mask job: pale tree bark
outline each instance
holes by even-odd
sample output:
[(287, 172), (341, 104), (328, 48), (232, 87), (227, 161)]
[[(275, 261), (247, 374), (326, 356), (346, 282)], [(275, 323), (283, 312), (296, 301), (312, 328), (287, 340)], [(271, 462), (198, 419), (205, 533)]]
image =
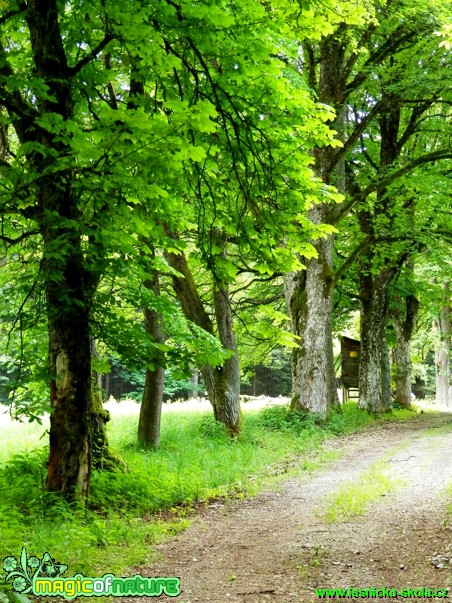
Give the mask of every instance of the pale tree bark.
[(442, 305), (439, 322), (440, 341), (435, 351), (436, 395), (437, 402), (447, 407), (450, 403), (450, 398), (449, 391), (451, 374), (450, 365), (451, 335), (451, 294), (450, 283), (446, 282), (443, 288)]
[(386, 320), (383, 326), (381, 337), (381, 343), (382, 347), (381, 352), (381, 369), (382, 391), (382, 408), (384, 412), (389, 412), (392, 408), (391, 374), (391, 366), (388, 347), (386, 328)]
[[(335, 377), (332, 338), (332, 317), (334, 280), (333, 267), (333, 238), (313, 240), (318, 257), (307, 262), (305, 272), (288, 275), (285, 281), (286, 290), (285, 295), (293, 331), (299, 338), (300, 346), (292, 352), (292, 409), (305, 409), (325, 417), (333, 406), (339, 403)], [(340, 75), (344, 57), (344, 44), (336, 36), (327, 36), (320, 45), (320, 68), (318, 90), (319, 100), (336, 108), (338, 117), (332, 127), (343, 135), (345, 112), (337, 103), (337, 99), (340, 94)], [(327, 184), (336, 183), (340, 189), (344, 186), (343, 162), (333, 162), (334, 150), (330, 147), (315, 149), (315, 170), (318, 177)], [(321, 203), (310, 210), (307, 217), (314, 223), (331, 223), (330, 206)], [(315, 85), (315, 68), (311, 67), (310, 82)]]
[(400, 406), (408, 408), (411, 406), (411, 340), (415, 327), (417, 314), (419, 306), (419, 302), (414, 295), (409, 295), (404, 298), (399, 300), (399, 305), (392, 313), (392, 322), (396, 335), (396, 345), (394, 349), (395, 373), (394, 377), (396, 386), (395, 397), (396, 403)]
[[(156, 351), (154, 357), (152, 358), (153, 368), (146, 367), (145, 382), (140, 411), (138, 427), (138, 441), (140, 445), (149, 448), (158, 448), (160, 444), (161, 417), (164, 388), (164, 376), (163, 353)], [(146, 308), (144, 310), (145, 328), (145, 332), (158, 344), (164, 343), (164, 338), (162, 320), (161, 316), (157, 311)], [(159, 277), (157, 272), (153, 271), (152, 279), (146, 280), (143, 285), (153, 292), (156, 296), (160, 295)]]
[[(291, 409), (296, 410), (304, 409), (325, 417), (336, 401), (337, 395), (335, 376), (332, 337), (332, 294), (334, 281), (332, 267), (332, 238), (318, 240), (314, 243), (319, 257), (307, 263), (305, 272), (289, 275), (286, 279), (286, 299), (291, 318), (293, 332), (300, 336), (300, 345), (292, 351), (292, 392)], [(310, 219), (321, 222), (326, 208), (321, 206), (311, 212)]]

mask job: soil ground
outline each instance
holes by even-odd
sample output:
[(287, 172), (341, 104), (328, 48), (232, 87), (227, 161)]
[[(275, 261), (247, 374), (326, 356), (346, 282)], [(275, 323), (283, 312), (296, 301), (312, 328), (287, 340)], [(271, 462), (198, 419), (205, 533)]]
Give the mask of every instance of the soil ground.
[[(269, 490), (254, 498), (207, 506), (194, 520), (192, 526), (173, 540), (159, 547), (160, 559), (150, 566), (135, 569), (143, 576), (179, 576), (181, 581), (181, 593), (177, 598), (159, 597), (151, 600), (176, 600), (182, 603), (267, 603), (308, 603), (321, 600), (316, 594), (316, 588), (443, 588), (452, 587), (452, 530), (444, 524), (447, 502), (444, 492), (447, 485), (452, 484), (452, 414), (441, 413), (436, 415), (424, 414), (406, 423), (386, 424), (379, 428), (335, 440), (325, 445), (341, 453), (341, 457), (317, 472), (288, 479), (276, 490)], [(341, 522), (328, 523), (320, 516), (329, 498), (346, 485), (354, 484), (376, 461), (381, 461), (387, 474), (405, 481), (368, 506), (364, 514)], [(136, 597), (126, 601), (149, 602), (149, 598)], [(432, 601), (441, 599), (419, 597), (414, 600)], [(387, 596), (388, 601), (410, 600)], [(351, 597), (347, 601), (373, 600)]]

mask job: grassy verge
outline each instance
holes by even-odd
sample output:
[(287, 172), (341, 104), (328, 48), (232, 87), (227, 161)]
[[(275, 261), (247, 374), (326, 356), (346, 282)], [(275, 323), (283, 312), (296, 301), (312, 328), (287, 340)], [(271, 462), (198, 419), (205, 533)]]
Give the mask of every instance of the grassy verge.
[[(0, 558), (9, 555), (18, 556), (24, 544), (30, 554), (40, 556), (47, 550), (58, 561), (69, 565), (71, 575), (77, 572), (95, 576), (107, 571), (122, 574), (132, 567), (149, 562), (152, 555), (152, 545), (187, 526), (191, 505), (217, 497), (253, 495), (288, 466), (296, 466), (298, 470), (311, 471), (333, 457), (316, 453), (324, 440), (338, 434), (358, 431), (378, 421), (353, 405), (344, 405), (342, 414), (334, 414), (326, 424), (318, 426), (314, 418), (298, 413), (289, 413), (285, 407), (277, 406), (254, 412), (244, 412), (243, 435), (235, 441), (230, 440), (222, 428), (209, 415), (196, 412), (169, 413), (164, 416), (161, 448), (157, 451), (145, 451), (138, 449), (135, 443), (137, 417), (116, 417), (110, 424), (110, 445), (127, 463), (127, 472), (97, 473), (93, 475), (89, 509), (73, 509), (56, 495), (45, 492), (46, 438), (39, 440), (43, 427), (26, 426), (22, 432), (14, 427), (7, 434), (0, 452), (0, 492)], [(385, 420), (400, 420), (412, 417), (414, 413), (398, 410), (387, 416)]]

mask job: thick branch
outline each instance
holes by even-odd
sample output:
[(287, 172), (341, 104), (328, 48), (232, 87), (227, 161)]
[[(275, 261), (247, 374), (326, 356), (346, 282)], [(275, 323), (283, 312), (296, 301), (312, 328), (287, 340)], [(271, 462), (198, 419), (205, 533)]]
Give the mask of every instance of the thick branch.
[(69, 74), (71, 78), (78, 73), (90, 62), (97, 57), (97, 56), (108, 44), (108, 43), (114, 39), (114, 36), (109, 32), (100, 43), (88, 54), (75, 65), (69, 68)]
[(344, 103), (351, 94), (367, 79), (370, 72), (370, 68), (380, 64), (389, 56), (395, 53), (404, 42), (409, 40), (414, 36), (416, 32), (410, 32), (397, 38), (397, 35), (402, 33), (405, 26), (401, 25), (394, 31), (392, 35), (388, 37), (387, 41), (378, 48), (369, 56), (362, 69), (346, 87), (339, 104)]
[(345, 142), (343, 146), (338, 149), (334, 154), (331, 160), (329, 170), (332, 170), (346, 154), (355, 144), (363, 133), (367, 126), (380, 111), (380, 109), (384, 106), (384, 102), (381, 98), (374, 106), (368, 114), (356, 125), (354, 130)]
[(343, 263), (335, 272), (334, 280), (337, 282), (340, 280), (357, 259), (373, 242), (373, 237), (367, 237), (359, 244), (355, 248), (348, 257)]
[(378, 190), (386, 188), (393, 182), (414, 170), (415, 168), (427, 163), (433, 163), (440, 160), (452, 158), (452, 150), (442, 150), (429, 153), (417, 158), (401, 168), (376, 181), (372, 182), (363, 190), (355, 195), (346, 203), (342, 205), (334, 217), (334, 224), (340, 222), (349, 212), (353, 208), (360, 202), (364, 200), (372, 193)]
[(0, 241), (4, 242), (10, 246), (15, 245), (21, 242), (31, 236), (40, 234), (40, 230), (31, 230), (33, 231), (28, 231), (23, 233), (19, 236), (17, 238), (13, 239), (4, 235), (0, 235)]

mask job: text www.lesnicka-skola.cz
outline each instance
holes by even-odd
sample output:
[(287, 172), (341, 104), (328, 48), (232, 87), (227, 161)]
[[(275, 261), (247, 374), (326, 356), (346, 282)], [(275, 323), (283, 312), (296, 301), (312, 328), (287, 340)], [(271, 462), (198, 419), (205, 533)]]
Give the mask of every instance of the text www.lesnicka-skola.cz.
[(395, 599), (399, 598), (404, 599), (445, 599), (449, 598), (448, 588), (444, 588), (410, 587), (399, 589), (389, 587), (385, 588), (354, 588), (348, 587), (344, 589), (316, 589), (316, 593), (317, 597), (325, 599), (356, 598), (364, 598), (383, 599), (388, 598)]

